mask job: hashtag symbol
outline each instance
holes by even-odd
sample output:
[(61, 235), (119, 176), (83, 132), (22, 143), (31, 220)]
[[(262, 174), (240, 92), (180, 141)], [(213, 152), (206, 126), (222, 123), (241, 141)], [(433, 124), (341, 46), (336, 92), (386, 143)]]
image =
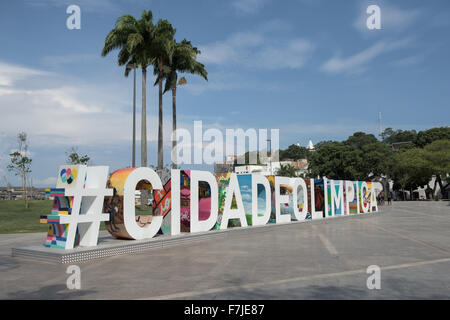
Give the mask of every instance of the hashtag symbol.
[(105, 166), (88, 167), (80, 164), (77, 182), (75, 188), (65, 189), (65, 196), (73, 197), (72, 211), (70, 215), (60, 215), (60, 224), (68, 224), (67, 235), (65, 249), (73, 249), (74, 245), (77, 227), (79, 229), (80, 239), (80, 246), (97, 246), (100, 222), (109, 220), (109, 214), (102, 213), (103, 209), (104, 196), (112, 196), (113, 189), (106, 189), (106, 184), (109, 167)]

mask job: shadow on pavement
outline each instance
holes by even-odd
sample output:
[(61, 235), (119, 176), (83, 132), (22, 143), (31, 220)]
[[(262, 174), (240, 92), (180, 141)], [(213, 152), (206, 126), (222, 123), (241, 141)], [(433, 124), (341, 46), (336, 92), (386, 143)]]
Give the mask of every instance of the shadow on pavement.
[(8, 294), (8, 299), (60, 299), (65, 300), (72, 299), (76, 299), (89, 294), (97, 292), (93, 290), (70, 290), (64, 285), (47, 285), (49, 286), (44, 286), (34, 291), (26, 291), (22, 290), (14, 292)]

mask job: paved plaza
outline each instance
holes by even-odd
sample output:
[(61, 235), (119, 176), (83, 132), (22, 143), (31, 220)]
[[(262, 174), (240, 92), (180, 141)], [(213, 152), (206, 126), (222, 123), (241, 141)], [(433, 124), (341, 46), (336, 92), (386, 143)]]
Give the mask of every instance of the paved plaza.
[[(148, 250), (142, 253), (116, 256), (77, 264), (81, 270), (81, 289), (68, 290), (66, 285), (68, 264), (60, 264), (15, 257), (11, 257), (11, 248), (31, 245), (44, 242), (46, 234), (26, 234), (0, 235), (0, 299), (450, 299), (450, 202), (394, 202), (392, 206), (382, 206), (379, 213), (321, 220), (266, 229), (262, 232), (238, 233), (235, 237), (217, 238), (172, 247)], [(368, 290), (366, 282), (368, 278), (367, 266), (378, 265), (381, 269), (381, 289)]]

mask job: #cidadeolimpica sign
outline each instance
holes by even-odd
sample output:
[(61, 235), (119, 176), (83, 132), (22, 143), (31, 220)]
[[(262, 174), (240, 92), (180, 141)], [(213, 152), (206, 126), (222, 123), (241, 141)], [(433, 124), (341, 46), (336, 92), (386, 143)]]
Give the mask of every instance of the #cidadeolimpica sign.
[[(51, 214), (41, 217), (41, 222), (49, 225), (45, 246), (50, 248), (71, 249), (77, 246), (97, 246), (100, 222), (104, 221), (110, 234), (118, 239), (149, 239), (160, 233), (174, 235), (186, 232), (194, 233), (238, 227), (249, 227), (273, 223), (277, 224), (339, 216), (345, 216), (378, 211), (375, 193), (371, 182), (293, 178), (255, 174), (245, 174), (239, 175), (232, 173), (214, 175), (206, 171), (182, 170), (174, 169), (169, 172), (157, 174), (154, 170), (145, 167), (120, 169), (108, 176), (109, 166), (100, 166), (69, 165), (60, 167), (56, 187), (47, 191), (49, 196), (54, 199)], [(146, 216), (137, 216), (135, 210), (137, 203), (136, 190), (148, 190), (154, 214)]]

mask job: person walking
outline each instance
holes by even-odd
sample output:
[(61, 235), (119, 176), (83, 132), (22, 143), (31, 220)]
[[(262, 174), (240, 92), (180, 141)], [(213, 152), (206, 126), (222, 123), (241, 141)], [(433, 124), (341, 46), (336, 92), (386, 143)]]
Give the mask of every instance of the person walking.
[(390, 190), (388, 193), (388, 205), (389, 205), (393, 204), (391, 203), (392, 199), (392, 193)]

